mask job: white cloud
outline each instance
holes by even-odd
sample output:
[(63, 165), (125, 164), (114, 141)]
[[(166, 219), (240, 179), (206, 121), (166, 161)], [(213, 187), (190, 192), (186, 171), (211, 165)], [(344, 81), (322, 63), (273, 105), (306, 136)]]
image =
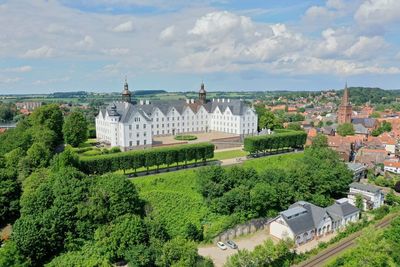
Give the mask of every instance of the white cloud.
[(356, 43), (355, 43), (343, 53), (349, 57), (355, 57), (364, 59), (365, 58), (373, 58), (382, 53), (384, 48), (388, 47), (387, 46), (384, 39), (380, 36), (376, 36), (372, 37), (361, 36)]
[(19, 82), (22, 79), (19, 77), (15, 77), (11, 78), (7, 77), (0, 77), (0, 84), (10, 84)]
[(346, 3), (342, 0), (329, 0), (326, 2), (326, 6), (330, 8), (338, 9), (342, 9), (346, 7)]
[(229, 34), (233, 32), (240, 32), (247, 33), (253, 29), (253, 25), (250, 18), (243, 16), (239, 16), (235, 14), (226, 11), (220, 12), (213, 12), (209, 13), (202, 17), (196, 20), (194, 27), (187, 33), (194, 35), (201, 36), (205, 38), (220, 37)]
[(104, 54), (112, 56), (119, 56), (128, 54), (130, 51), (130, 49), (126, 48), (113, 48), (109, 49), (104, 49), (103, 52)]
[(70, 80), (71, 78), (69, 76), (65, 76), (65, 77), (49, 79), (45, 80), (37, 80), (32, 83), (35, 85), (45, 85), (55, 83), (62, 82), (66, 82)]
[(173, 25), (171, 26), (170, 26), (166, 28), (160, 33), (159, 38), (160, 40), (164, 41), (168, 41), (172, 39), (174, 35), (175, 31), (175, 26)]
[(134, 27), (133, 28), (133, 23), (132, 21), (128, 21), (123, 23), (122, 23), (116, 26), (112, 29), (115, 32), (129, 32), (133, 31)]
[(30, 49), (25, 52), (22, 56), (22, 57), (29, 58), (45, 58), (52, 57), (54, 53), (54, 49), (45, 45), (39, 48), (35, 49)]
[(24, 65), (24, 66), (9, 68), (3, 69), (4, 72), (12, 72), (21, 73), (28, 72), (32, 71), (32, 67), (27, 65)]
[(87, 35), (83, 38), (83, 39), (75, 43), (75, 45), (79, 48), (85, 49), (89, 49), (89, 48), (93, 47), (94, 41), (94, 40), (91, 36)]
[(366, 0), (360, 6), (356, 12), (354, 16), (355, 20), (360, 24), (365, 25), (385, 25), (389, 23), (400, 22), (400, 0)]

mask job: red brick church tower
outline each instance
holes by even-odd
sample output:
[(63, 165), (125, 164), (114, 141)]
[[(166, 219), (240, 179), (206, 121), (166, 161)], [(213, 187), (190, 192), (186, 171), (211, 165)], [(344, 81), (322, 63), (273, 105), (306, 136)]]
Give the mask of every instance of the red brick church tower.
[(347, 83), (346, 83), (344, 91), (344, 94), (340, 106), (339, 104), (338, 115), (338, 123), (340, 124), (347, 123), (351, 123), (352, 110), (352, 106), (349, 101), (349, 92), (347, 87)]

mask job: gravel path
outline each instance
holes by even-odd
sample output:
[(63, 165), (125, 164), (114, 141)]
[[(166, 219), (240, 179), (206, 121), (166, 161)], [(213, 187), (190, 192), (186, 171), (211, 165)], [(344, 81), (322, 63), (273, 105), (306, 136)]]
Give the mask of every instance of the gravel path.
[[(217, 247), (215, 243), (211, 245), (203, 246), (198, 247), (198, 251), (199, 255), (211, 258), (214, 263), (215, 267), (222, 267), (225, 263), (227, 261), (228, 257), (238, 252), (236, 250), (229, 248), (224, 251)], [(261, 230), (250, 235), (244, 236), (233, 240), (238, 246), (239, 249), (246, 249), (251, 251), (258, 245), (262, 244), (266, 239), (271, 237), (266, 230)]]

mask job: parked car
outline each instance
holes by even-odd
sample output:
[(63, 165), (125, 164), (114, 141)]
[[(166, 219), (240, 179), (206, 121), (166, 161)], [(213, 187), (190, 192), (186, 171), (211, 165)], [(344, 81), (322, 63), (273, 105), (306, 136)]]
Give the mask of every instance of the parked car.
[(228, 240), (226, 243), (228, 247), (232, 248), (233, 249), (237, 249), (238, 248), (237, 244), (233, 241), (232, 240)]
[(217, 242), (217, 246), (222, 250), (226, 250), (227, 248), (227, 246), (222, 242)]

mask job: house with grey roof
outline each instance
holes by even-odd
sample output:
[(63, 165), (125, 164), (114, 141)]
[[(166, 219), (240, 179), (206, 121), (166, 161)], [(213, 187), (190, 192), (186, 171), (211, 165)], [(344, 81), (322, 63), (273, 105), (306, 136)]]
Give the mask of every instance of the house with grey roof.
[(349, 185), (349, 189), (348, 198), (350, 203), (354, 205), (355, 205), (356, 201), (357, 195), (361, 196), (363, 200), (363, 210), (368, 210), (375, 209), (381, 207), (384, 203), (384, 194), (381, 188), (378, 187), (373, 185), (367, 184), (363, 184), (358, 182), (354, 182)]
[(160, 136), (217, 131), (237, 135), (251, 135), (257, 133), (257, 115), (254, 109), (242, 100), (220, 99), (207, 100), (206, 95), (206, 91), (203, 82), (199, 91), (199, 96), (197, 100), (192, 99), (180, 100), (164, 100), (154, 101), (142, 100), (138, 103), (132, 100), (132, 93), (128, 87), (126, 80), (122, 94), (122, 101), (116, 101), (107, 106), (105, 109), (101, 109), (96, 117), (96, 136), (98, 141), (114, 146), (118, 146), (125, 150), (143, 147), (152, 146), (152, 136)]
[(367, 177), (367, 166), (361, 163), (359, 163), (347, 162), (346, 164), (348, 168), (353, 174), (353, 181), (360, 181), (360, 179), (363, 179)]
[(303, 201), (299, 201), (293, 204), (286, 210), (281, 212), (270, 224), (270, 234), (280, 239), (284, 239), (289, 238), (295, 241), (296, 245), (300, 245), (314, 239), (317, 239), (323, 236), (339, 229), (347, 225), (348, 223), (357, 221), (359, 217), (359, 209), (349, 203), (347, 199), (339, 199), (332, 205), (326, 208), (320, 207), (308, 202)]

